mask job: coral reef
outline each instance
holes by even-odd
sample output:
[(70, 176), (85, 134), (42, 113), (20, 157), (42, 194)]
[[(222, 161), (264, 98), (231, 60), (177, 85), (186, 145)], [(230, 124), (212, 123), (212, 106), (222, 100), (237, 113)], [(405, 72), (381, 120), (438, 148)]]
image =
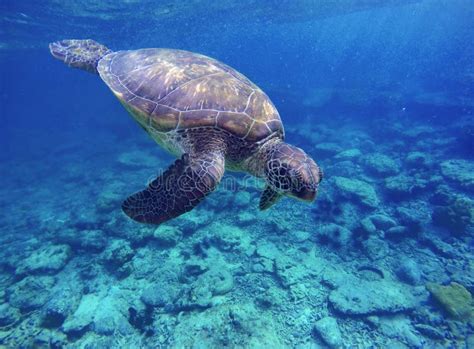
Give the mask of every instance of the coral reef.
[[(407, 348), (468, 346), (472, 341), (472, 295), (474, 291), (473, 218), (470, 179), (470, 161), (458, 158), (452, 160), (443, 143), (434, 142), (433, 128), (409, 119), (395, 119), (391, 124), (377, 126), (382, 133), (391, 135), (393, 142), (381, 141), (378, 132), (350, 122), (341, 129), (322, 124), (289, 125), (287, 137), (302, 138), (303, 146), (315, 155), (325, 172), (318, 199), (312, 206), (284, 198), (268, 211), (257, 211), (261, 185), (233, 173), (227, 179), (233, 186), (223, 185), (193, 211), (157, 227), (135, 224), (120, 212), (120, 203), (131, 191), (130, 183), (137, 183), (168, 161), (164, 156), (159, 158), (137, 148), (138, 139), (124, 140), (114, 155), (81, 164), (76, 158), (59, 157), (62, 176), (49, 181), (46, 176), (40, 184), (48, 190), (34, 192), (16, 185), (16, 176), (6, 177), (4, 193), (17, 189), (21, 209), (7, 209), (1, 219), (5, 228), (0, 253), (0, 343), (9, 347), (56, 347), (88, 348), (143, 347), (195, 348), (210, 347), (249, 348), (384, 347)], [(15, 173), (29, 173), (30, 166), (10, 164)], [(96, 151), (91, 149), (80, 154), (83, 159)], [(89, 177), (78, 185), (85, 172)], [(23, 213), (31, 212), (25, 223)]]

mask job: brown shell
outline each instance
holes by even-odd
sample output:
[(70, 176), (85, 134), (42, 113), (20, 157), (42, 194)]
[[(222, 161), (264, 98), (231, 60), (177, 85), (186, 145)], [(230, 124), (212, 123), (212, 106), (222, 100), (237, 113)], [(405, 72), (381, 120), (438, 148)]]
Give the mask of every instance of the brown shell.
[(160, 132), (197, 127), (218, 127), (246, 140), (255, 142), (263, 139), (275, 132), (283, 133), (283, 127), (277, 110), (265, 93), (240, 73), (218, 61), (205, 56), (185, 51), (165, 49), (140, 49), (142, 50), (114, 52), (104, 57), (99, 63), (98, 68), (99, 74), (123, 104), (144, 127), (150, 127)]

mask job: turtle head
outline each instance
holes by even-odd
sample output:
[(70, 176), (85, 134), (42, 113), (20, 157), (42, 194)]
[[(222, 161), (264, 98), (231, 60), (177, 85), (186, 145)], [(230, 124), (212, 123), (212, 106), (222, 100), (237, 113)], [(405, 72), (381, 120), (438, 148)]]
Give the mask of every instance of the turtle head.
[(265, 174), (269, 185), (277, 193), (305, 201), (312, 202), (316, 197), (318, 186), (323, 177), (321, 170), (312, 158), (301, 149), (283, 142), (279, 142), (272, 147), (265, 169)]
[(72, 67), (88, 71), (97, 74), (97, 65), (100, 59), (113, 51), (93, 40), (88, 39), (86, 40), (63, 40), (55, 42), (49, 44), (49, 48), (52, 55), (59, 60)]

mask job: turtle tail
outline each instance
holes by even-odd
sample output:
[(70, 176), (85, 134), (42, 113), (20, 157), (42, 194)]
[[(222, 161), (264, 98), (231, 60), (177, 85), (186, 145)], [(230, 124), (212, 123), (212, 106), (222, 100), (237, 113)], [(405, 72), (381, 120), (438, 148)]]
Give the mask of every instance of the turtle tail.
[(93, 40), (88, 39), (86, 40), (63, 40), (55, 42), (49, 44), (49, 48), (52, 55), (56, 58), (62, 61), (69, 66), (87, 71), (93, 73), (98, 74), (97, 67), (99, 60), (106, 55), (112, 52), (111, 50), (104, 46)]

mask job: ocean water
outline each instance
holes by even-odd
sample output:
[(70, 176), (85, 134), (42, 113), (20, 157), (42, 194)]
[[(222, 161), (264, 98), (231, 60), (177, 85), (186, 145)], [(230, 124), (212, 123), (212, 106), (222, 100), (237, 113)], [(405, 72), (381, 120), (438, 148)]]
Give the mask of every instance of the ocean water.
[[(2, 1), (0, 8), (0, 347), (14, 348), (474, 348), (474, 72), (474, 5), (471, 0), (237, 1), (88, 1)], [(286, 141), (305, 150), (325, 172), (316, 201), (310, 204), (285, 197), (265, 212), (257, 209), (264, 181), (251, 180), (244, 174), (227, 171), (221, 185), (194, 210), (158, 226), (137, 223), (121, 212), (122, 201), (175, 161), (138, 126), (98, 76), (65, 66), (51, 56), (47, 44), (58, 39), (94, 39), (115, 51), (159, 47), (188, 50), (213, 57), (238, 70), (265, 91), (279, 111), (286, 131)]]

